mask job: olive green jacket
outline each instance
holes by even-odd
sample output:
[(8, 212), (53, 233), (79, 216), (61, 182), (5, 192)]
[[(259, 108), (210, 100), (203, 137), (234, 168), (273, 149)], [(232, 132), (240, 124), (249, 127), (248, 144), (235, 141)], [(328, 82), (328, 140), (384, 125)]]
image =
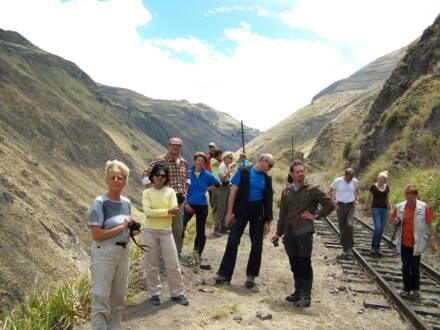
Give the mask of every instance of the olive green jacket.
[[(277, 235), (280, 236), (284, 235), (286, 237), (292, 233), (296, 236), (310, 232), (314, 232), (314, 221), (302, 218), (302, 214), (305, 210), (315, 215), (316, 220), (320, 217), (329, 215), (335, 208), (334, 204), (330, 197), (318, 187), (305, 183), (296, 193), (292, 185), (290, 185), (283, 190), (281, 198), (279, 217), (277, 228)], [(322, 207), (318, 210), (319, 204)]]

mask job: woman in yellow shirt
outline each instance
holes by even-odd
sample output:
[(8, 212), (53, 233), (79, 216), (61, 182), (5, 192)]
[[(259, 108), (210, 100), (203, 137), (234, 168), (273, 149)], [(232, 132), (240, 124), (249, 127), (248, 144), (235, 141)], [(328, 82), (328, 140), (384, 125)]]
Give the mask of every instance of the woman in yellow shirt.
[(150, 247), (149, 252), (144, 254), (146, 269), (146, 277), (147, 287), (150, 294), (152, 303), (156, 305), (161, 305), (160, 294), (160, 282), (159, 271), (160, 255), (163, 259), (167, 273), (167, 278), (172, 300), (180, 304), (185, 305), (190, 304), (184, 294), (184, 290), (183, 279), (178, 259), (177, 250), (172, 234), (171, 223), (173, 218), (179, 211), (175, 190), (167, 186), (169, 176), (169, 172), (168, 168), (159, 164), (154, 166), (150, 173), (149, 178), (153, 186), (143, 191), (143, 207), (146, 218), (146, 225), (143, 232), (144, 238), (144, 243)]

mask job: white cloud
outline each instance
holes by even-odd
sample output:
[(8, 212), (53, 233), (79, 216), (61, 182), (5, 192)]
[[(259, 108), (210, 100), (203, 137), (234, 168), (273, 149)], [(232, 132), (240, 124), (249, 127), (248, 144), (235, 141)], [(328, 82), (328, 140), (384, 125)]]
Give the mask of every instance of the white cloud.
[[(42, 48), (73, 61), (100, 83), (133, 89), (149, 97), (167, 99), (186, 99), (192, 102), (203, 102), (221, 111), (226, 111), (238, 119), (243, 119), (247, 125), (260, 128), (267, 128), (281, 120), (296, 109), (308, 103), (313, 95), (333, 81), (345, 77), (354, 71), (354, 65), (346, 63), (338, 51), (324, 43), (295, 39), (271, 39), (254, 33), (250, 25), (244, 22), (238, 27), (224, 30), (224, 37), (237, 43), (236, 49), (228, 55), (218, 53), (213, 46), (192, 36), (173, 39), (141, 39), (135, 28), (148, 23), (152, 18), (148, 10), (143, 7), (141, 0), (109, 0), (104, 2), (96, 0), (76, 0), (64, 3), (54, 0), (27, 1), (21, 0), (2, 0), (0, 4), (0, 21), (4, 29), (16, 30)], [(194, 59), (191, 63), (179, 60), (175, 54), (188, 54)]]
[(281, 14), (282, 21), (290, 27), (313, 31), (325, 39), (346, 44), (355, 50), (355, 54), (359, 62), (365, 64), (380, 56), (397, 49), (411, 42), (421, 35), (422, 31), (431, 24), (440, 11), (440, 0), (371, 0), (367, 1), (353, 0), (299, 0), (298, 4), (290, 11)]

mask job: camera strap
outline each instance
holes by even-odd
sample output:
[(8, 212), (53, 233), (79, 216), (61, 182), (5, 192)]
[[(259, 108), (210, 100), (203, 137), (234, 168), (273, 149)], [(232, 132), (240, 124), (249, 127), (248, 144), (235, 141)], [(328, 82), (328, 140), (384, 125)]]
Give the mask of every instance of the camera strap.
[(134, 231), (130, 230), (130, 236), (135, 245), (145, 252), (148, 253), (150, 251), (150, 247), (148, 245), (140, 244), (137, 242), (133, 234), (133, 232)]

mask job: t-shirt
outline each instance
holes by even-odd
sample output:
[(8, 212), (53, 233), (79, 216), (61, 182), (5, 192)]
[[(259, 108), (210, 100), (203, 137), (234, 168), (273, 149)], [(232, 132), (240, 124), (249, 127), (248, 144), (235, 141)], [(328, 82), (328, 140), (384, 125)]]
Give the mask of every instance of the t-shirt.
[(336, 193), (336, 200), (337, 202), (346, 203), (350, 203), (355, 201), (355, 193), (359, 185), (357, 179), (353, 178), (348, 184), (344, 179), (344, 177), (339, 177), (334, 180), (331, 185), (331, 188), (335, 189)]
[(388, 207), (388, 198), (387, 198), (390, 191), (389, 186), (385, 184), (385, 188), (384, 190), (380, 190), (376, 184), (372, 184), (370, 188), (370, 192), (373, 194), (372, 208), (378, 208), (387, 209)]
[[(248, 201), (252, 202), (259, 201), (263, 200), (263, 193), (265, 189), (265, 173), (256, 171), (253, 165), (250, 169), (249, 186)], [(238, 186), (240, 185), (240, 178), (241, 180), (240, 169), (233, 177), (231, 181), (233, 185)]]
[[(404, 211), (402, 227), (402, 235), (401, 242), (404, 246), (409, 248), (413, 247), (415, 243), (414, 236), (414, 221), (415, 205), (406, 204)], [(430, 224), (435, 215), (433, 213), (427, 204), (425, 207), (425, 220), (426, 224)], [(391, 219), (397, 219), (397, 209), (395, 208), (391, 215)]]
[(213, 186), (220, 186), (220, 180), (214, 176), (214, 174), (207, 171), (203, 168), (198, 178), (195, 174), (194, 167), (190, 173), (190, 183), (188, 193), (187, 200), (190, 205), (207, 205), (206, 193), (208, 189), (208, 187)]
[[(223, 161), (219, 166), (218, 170), (218, 174), (220, 175), (224, 175), (230, 171), (230, 166), (225, 164)], [(228, 176), (226, 176), (225, 179), (228, 180), (230, 179), (230, 175)]]
[[(102, 194), (93, 201), (89, 210), (89, 217), (88, 226), (98, 226), (104, 229), (110, 229), (122, 224), (127, 217), (131, 217), (131, 203), (129, 199), (123, 196), (120, 197), (120, 201), (111, 200), (106, 194)], [(122, 232), (105, 240), (105, 242), (128, 242), (129, 237), (129, 229), (127, 229)]]
[(213, 158), (212, 157), (210, 161), (211, 169), (211, 173), (217, 178), (218, 178), (218, 174), (219, 166), (217, 159)]
[(146, 218), (146, 223), (145, 227), (148, 229), (165, 230), (171, 230), (172, 216), (168, 214), (168, 210), (178, 206), (175, 190), (167, 186), (163, 186), (160, 190), (153, 187), (144, 190), (142, 200), (143, 204), (143, 208)]

